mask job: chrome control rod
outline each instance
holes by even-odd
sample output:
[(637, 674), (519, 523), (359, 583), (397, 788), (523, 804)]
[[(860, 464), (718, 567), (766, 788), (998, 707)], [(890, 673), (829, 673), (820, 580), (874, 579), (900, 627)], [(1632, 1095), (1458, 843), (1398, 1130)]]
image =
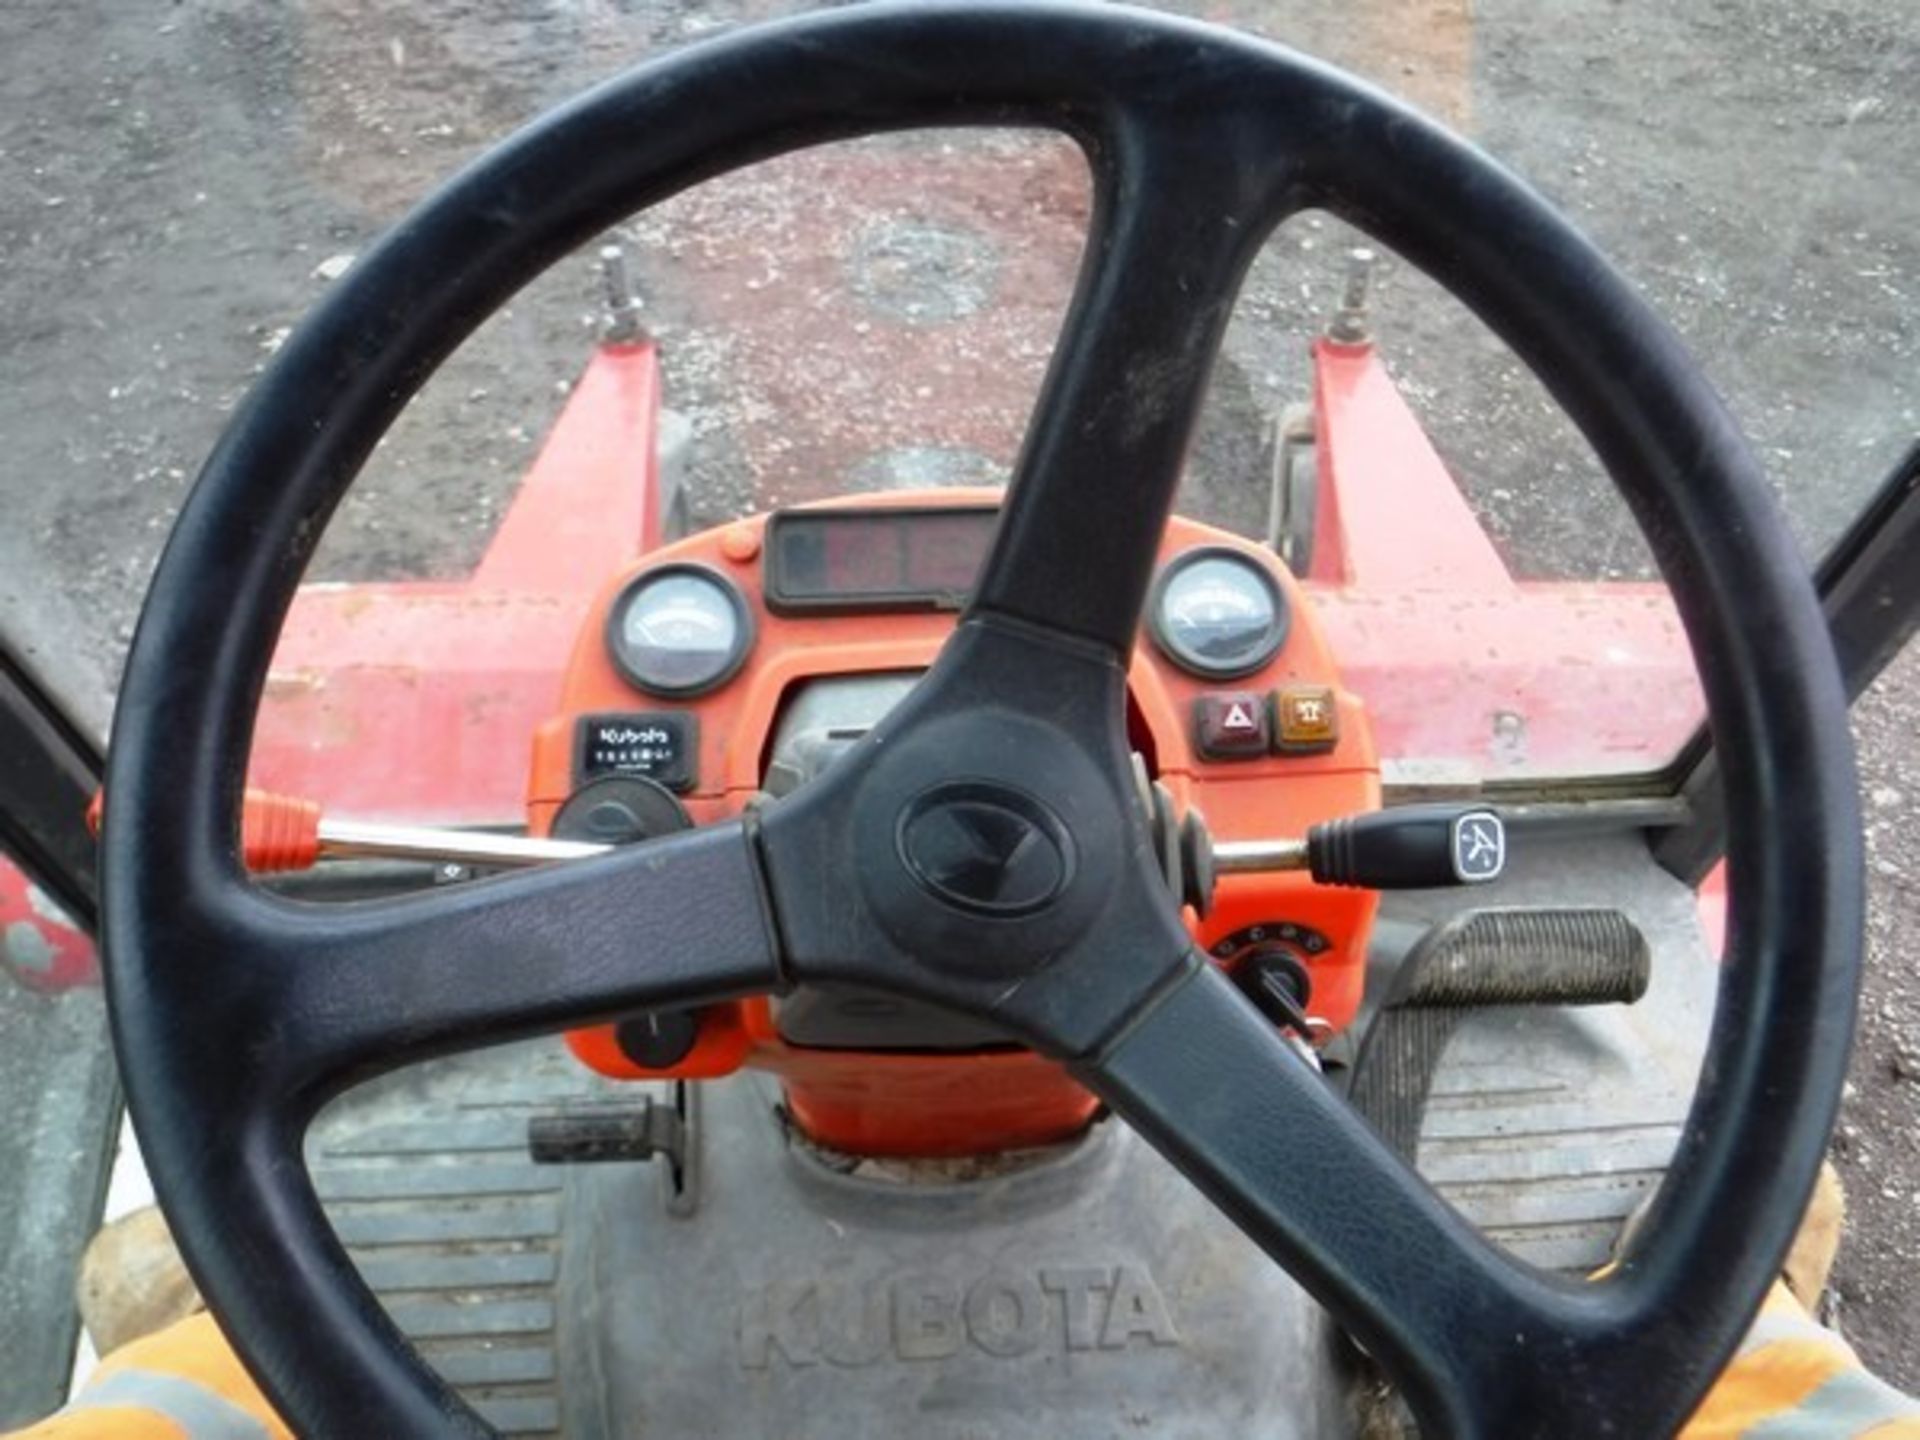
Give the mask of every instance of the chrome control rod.
[(1212, 848), (1214, 867), (1218, 873), (1263, 873), (1304, 870), (1310, 867), (1307, 840), (1282, 838), (1238, 841), (1214, 841)]
[(602, 843), (430, 827), (397, 825), (322, 818), (318, 831), (319, 852), (322, 859), (381, 859), (495, 867), (522, 867), (583, 858), (606, 852), (610, 847)]

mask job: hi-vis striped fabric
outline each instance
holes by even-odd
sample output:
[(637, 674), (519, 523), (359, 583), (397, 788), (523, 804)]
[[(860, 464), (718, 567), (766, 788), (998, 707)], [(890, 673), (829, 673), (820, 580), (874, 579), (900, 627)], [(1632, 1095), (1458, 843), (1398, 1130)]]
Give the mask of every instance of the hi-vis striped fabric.
[[(1845, 1342), (1813, 1321), (1783, 1286), (1777, 1284), (1738, 1355), (1683, 1432), (1680, 1440), (1920, 1440), (1920, 1404), (1871, 1376)], [(12, 1440), (292, 1440), (291, 1434), (271, 1411), (208, 1316), (201, 1314), (116, 1352), (71, 1405)]]
[(1782, 1284), (1776, 1283), (1740, 1350), (1682, 1433), (1682, 1440), (1920, 1440), (1920, 1404), (1869, 1374), (1851, 1349), (1835, 1333), (1817, 1324)]
[(13, 1440), (293, 1440), (292, 1434), (268, 1406), (211, 1318), (203, 1312), (158, 1333), (122, 1347), (104, 1361), (92, 1379), (66, 1408), (18, 1435)]

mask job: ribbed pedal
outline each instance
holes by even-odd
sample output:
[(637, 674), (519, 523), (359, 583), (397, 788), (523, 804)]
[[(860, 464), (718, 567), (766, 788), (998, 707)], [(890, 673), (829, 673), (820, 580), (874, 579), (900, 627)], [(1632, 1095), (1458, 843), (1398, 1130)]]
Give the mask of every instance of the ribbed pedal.
[(1436, 1070), (1461, 1014), (1477, 1008), (1538, 1005), (1579, 1006), (1636, 1002), (1646, 991), (1650, 977), (1650, 951), (1644, 936), (1629, 916), (1608, 909), (1499, 909), (1468, 912), (1436, 927), (1410, 952), (1360, 1048), (1349, 1093), (1354, 1105), (1409, 1162), (1413, 1161)]
[(1393, 1009), (1471, 1007), (1506, 1005), (1590, 1005), (1635, 1002), (1645, 993), (1650, 977), (1650, 952), (1644, 936), (1629, 917), (1612, 909), (1493, 909), (1473, 911), (1441, 925), (1420, 943), (1404, 965), (1387, 1006)]

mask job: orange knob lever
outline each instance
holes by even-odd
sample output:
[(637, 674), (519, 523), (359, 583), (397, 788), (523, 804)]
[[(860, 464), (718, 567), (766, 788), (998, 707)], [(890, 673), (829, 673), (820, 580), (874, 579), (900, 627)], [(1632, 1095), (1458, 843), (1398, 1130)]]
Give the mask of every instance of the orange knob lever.
[[(320, 808), (317, 803), (250, 787), (244, 793), (241, 832), (242, 858), (247, 869), (261, 874), (310, 869), (320, 856)], [(88, 808), (87, 821), (90, 831), (98, 838), (104, 811), (105, 791), (97, 791)]]

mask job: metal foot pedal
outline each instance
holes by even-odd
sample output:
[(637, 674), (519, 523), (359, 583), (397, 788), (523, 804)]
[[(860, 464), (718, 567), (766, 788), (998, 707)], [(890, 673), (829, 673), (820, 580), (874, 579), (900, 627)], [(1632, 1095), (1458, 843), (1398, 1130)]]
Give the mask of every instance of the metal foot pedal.
[(1491, 909), (1470, 912), (1442, 924), (1422, 939), (1403, 963), (1359, 1050), (1349, 1091), (1351, 1102), (1409, 1163), (1413, 1163), (1434, 1076), (1452, 1033), (1469, 1010), (1508, 1006), (1584, 1006), (1635, 1002), (1646, 992), (1650, 977), (1650, 951), (1644, 935), (1630, 917), (1610, 909)]
[(677, 1216), (691, 1215), (698, 1205), (699, 1087), (687, 1081), (673, 1081), (668, 1100), (642, 1096), (639, 1105), (599, 1106), (530, 1118), (527, 1129), (528, 1153), (536, 1166), (644, 1162), (659, 1158), (664, 1161), (662, 1195), (668, 1212)]
[(538, 1165), (648, 1161), (662, 1154), (676, 1167), (683, 1162), (685, 1150), (683, 1125), (677, 1111), (646, 1096), (640, 1105), (618, 1109), (599, 1108), (532, 1117), (528, 1124), (529, 1157)]

